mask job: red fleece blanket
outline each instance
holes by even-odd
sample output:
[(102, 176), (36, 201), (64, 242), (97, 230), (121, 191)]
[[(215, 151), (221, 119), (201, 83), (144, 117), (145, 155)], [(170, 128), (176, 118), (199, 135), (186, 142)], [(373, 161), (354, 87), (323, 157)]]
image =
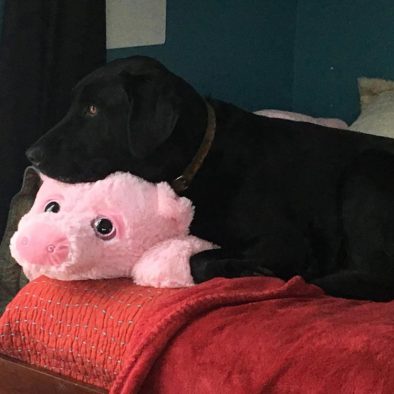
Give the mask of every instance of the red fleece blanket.
[(394, 303), (379, 304), (336, 299), (323, 296), (319, 289), (305, 284), (299, 277), (285, 284), (278, 280), (250, 278), (233, 281), (218, 280), (192, 290), (172, 295), (152, 316), (145, 326), (138, 340), (129, 348), (130, 354), (124, 369), (113, 387), (112, 393), (147, 392), (173, 393), (175, 389), (181, 393), (394, 393)]
[[(166, 290), (141, 288), (126, 280), (81, 282), (61, 282), (39, 279), (22, 290), (10, 305), (0, 321), (0, 351), (55, 370), (54, 365), (63, 368), (62, 373), (105, 387), (111, 387), (111, 393), (233, 393), (394, 393), (394, 302), (382, 303), (351, 301), (324, 296), (318, 288), (306, 284), (297, 277), (286, 283), (274, 278), (246, 278), (233, 280), (217, 279), (195, 287), (181, 290)], [(38, 338), (41, 356), (32, 357), (26, 349)], [(78, 338), (67, 344), (72, 349), (66, 354), (62, 336), (77, 332)], [(31, 325), (25, 329), (20, 319), (37, 321), (48, 334)], [(53, 324), (60, 316), (64, 322), (78, 322), (78, 328)], [(82, 297), (85, 304), (94, 307), (70, 308)], [(104, 354), (91, 350), (91, 345), (104, 349)], [(47, 349), (52, 347), (63, 346), (63, 352)], [(132, 325), (118, 323), (118, 319), (132, 321)], [(69, 368), (72, 364), (79, 373), (72, 373)], [(51, 303), (43, 294), (50, 294)], [(45, 305), (45, 313), (38, 307)], [(102, 372), (106, 380), (99, 376)]]

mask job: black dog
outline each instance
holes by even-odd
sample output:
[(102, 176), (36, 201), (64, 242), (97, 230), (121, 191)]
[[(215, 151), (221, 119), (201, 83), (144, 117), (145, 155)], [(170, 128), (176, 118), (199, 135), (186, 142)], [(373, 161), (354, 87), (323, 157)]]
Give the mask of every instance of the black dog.
[(269, 273), (285, 278), (298, 274), (333, 295), (374, 300), (394, 299), (394, 140), (302, 123), (259, 117), (229, 104), (214, 100), (205, 101), (191, 86), (153, 59), (144, 57), (133, 57), (110, 63), (84, 78), (74, 89), (72, 105), (64, 119), (31, 147), (26, 153), (32, 163), (47, 175), (66, 182), (95, 181), (117, 170), (129, 171), (150, 181), (171, 181), (175, 189), (190, 198), (196, 204), (196, 216), (192, 226), (192, 233), (221, 245), (222, 249), (200, 253), (192, 258), (191, 265), (194, 279), (199, 282), (218, 276), (232, 277)]

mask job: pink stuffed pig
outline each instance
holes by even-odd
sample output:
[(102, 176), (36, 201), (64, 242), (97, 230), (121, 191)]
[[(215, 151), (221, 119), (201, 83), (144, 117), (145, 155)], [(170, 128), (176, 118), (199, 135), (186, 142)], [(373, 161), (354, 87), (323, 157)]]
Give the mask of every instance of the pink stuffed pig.
[(10, 243), (11, 254), (22, 267), (27, 277), (33, 279), (41, 275), (60, 280), (98, 279), (120, 277), (132, 277), (137, 284), (158, 287), (180, 287), (193, 285), (193, 280), (190, 272), (189, 259), (191, 255), (215, 247), (210, 243), (189, 235), (189, 226), (193, 217), (193, 207), (190, 200), (178, 197), (167, 183), (152, 184), (128, 173), (116, 173), (94, 183), (67, 184), (42, 176), (43, 182), (32, 208), (20, 221), (17, 232), (13, 236)]

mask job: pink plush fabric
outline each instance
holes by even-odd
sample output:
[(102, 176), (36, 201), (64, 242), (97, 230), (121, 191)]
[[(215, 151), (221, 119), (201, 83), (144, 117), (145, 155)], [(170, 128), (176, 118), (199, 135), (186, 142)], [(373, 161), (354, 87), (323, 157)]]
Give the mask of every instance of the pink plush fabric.
[[(12, 255), (21, 266), (29, 279), (34, 279), (43, 274), (53, 279), (68, 280), (95, 279), (123, 277), (132, 277), (137, 284), (158, 287), (178, 287), (189, 286), (193, 284), (189, 266), (190, 255), (215, 247), (210, 243), (189, 235), (189, 226), (192, 220), (194, 209), (189, 199), (178, 197), (167, 183), (153, 184), (127, 173), (115, 173), (96, 183), (65, 184), (43, 176), (43, 182), (31, 211), (22, 218), (17, 231), (12, 238), (10, 245)], [(98, 229), (104, 218), (107, 227), (102, 235)], [(112, 229), (108, 225), (108, 220), (112, 223)], [(57, 209), (52, 209), (58, 203)]]
[(268, 109), (264, 110), (261, 110), (254, 112), (258, 115), (273, 118), (279, 118), (284, 119), (301, 122), (305, 122), (309, 123), (318, 124), (322, 126), (341, 129), (347, 129), (348, 126), (343, 120), (335, 118), (315, 118), (304, 114), (292, 112), (283, 111), (277, 110)]

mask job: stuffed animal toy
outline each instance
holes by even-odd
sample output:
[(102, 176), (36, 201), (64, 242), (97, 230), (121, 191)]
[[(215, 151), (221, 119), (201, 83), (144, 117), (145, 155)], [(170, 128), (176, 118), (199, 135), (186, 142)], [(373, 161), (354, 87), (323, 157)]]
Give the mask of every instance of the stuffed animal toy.
[(27, 277), (32, 280), (41, 275), (60, 280), (74, 280), (131, 277), (137, 284), (158, 287), (181, 287), (193, 285), (193, 280), (190, 271), (189, 263), (190, 255), (216, 247), (211, 243), (189, 235), (189, 226), (192, 220), (194, 211), (191, 201), (183, 197), (178, 197), (167, 183), (154, 184), (127, 173), (115, 173), (102, 180), (92, 183), (66, 184), (41, 175), (43, 182), (31, 209), (21, 220), (18, 227), (10, 242), (11, 254), (22, 267)]

